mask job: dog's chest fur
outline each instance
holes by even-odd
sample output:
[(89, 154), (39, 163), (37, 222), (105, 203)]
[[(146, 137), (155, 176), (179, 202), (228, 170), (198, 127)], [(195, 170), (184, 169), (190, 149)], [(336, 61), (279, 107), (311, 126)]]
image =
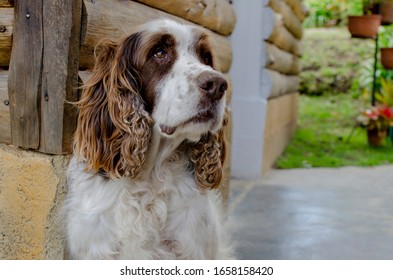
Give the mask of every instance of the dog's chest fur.
[(198, 189), (188, 167), (188, 160), (179, 156), (157, 165), (151, 171), (148, 177), (141, 181), (132, 181), (126, 177), (116, 180), (106, 180), (102, 177), (83, 172), (84, 167), (82, 163), (77, 163), (75, 158), (71, 162), (67, 177), (72, 179), (70, 183), (69, 198), (67, 202), (68, 234), (74, 241), (70, 246), (71, 253), (85, 258), (142, 259), (207, 259), (226, 258), (225, 253), (218, 248), (224, 248), (221, 238), (222, 234), (220, 212), (217, 193), (213, 191), (205, 191)]

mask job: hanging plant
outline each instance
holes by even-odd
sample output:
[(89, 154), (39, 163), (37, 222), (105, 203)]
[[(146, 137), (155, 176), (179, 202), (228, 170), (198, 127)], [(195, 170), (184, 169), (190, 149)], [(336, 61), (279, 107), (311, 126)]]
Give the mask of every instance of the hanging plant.
[(360, 16), (349, 16), (348, 19), (348, 28), (353, 38), (376, 38), (378, 31), (378, 29), (381, 24), (381, 15), (364, 15)]

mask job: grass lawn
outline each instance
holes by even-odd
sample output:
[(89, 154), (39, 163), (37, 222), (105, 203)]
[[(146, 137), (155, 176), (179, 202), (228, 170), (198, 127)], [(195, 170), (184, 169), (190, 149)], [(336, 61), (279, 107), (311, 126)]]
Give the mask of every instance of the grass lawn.
[(378, 148), (370, 147), (367, 143), (367, 136), (364, 130), (357, 128), (350, 139), (348, 139), (354, 126), (356, 117), (361, 106), (360, 100), (363, 96), (364, 89), (358, 85), (362, 83), (371, 89), (371, 81), (365, 77), (364, 73), (371, 75), (371, 71), (362, 64), (372, 58), (374, 51), (374, 42), (370, 40), (351, 39), (349, 33), (346, 28), (320, 28), (318, 29), (305, 29), (305, 35), (302, 41), (304, 48), (304, 54), (302, 58), (303, 71), (300, 76), (301, 80), (301, 93), (307, 93), (300, 96), (299, 109), (298, 128), (290, 144), (282, 157), (277, 160), (276, 167), (281, 168), (320, 167), (359, 166), (369, 166), (393, 163), (393, 145), (387, 140), (384, 147)]
[(355, 120), (359, 107), (359, 101), (353, 98), (348, 94), (326, 96), (312, 97), (302, 95), (300, 98), (299, 111), (298, 128), (290, 144), (287, 148), (283, 156), (279, 158), (276, 164), (278, 168), (324, 167), (355, 166), (372, 166), (393, 163), (393, 145), (387, 140), (384, 146), (379, 148), (370, 147), (367, 143), (366, 133), (362, 128), (357, 128), (350, 139), (348, 139), (353, 128)]

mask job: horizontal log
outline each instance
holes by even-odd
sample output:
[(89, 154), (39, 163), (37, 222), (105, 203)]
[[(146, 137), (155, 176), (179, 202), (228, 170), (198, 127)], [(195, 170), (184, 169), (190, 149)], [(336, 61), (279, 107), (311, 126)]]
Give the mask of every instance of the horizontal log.
[(281, 0), (270, 0), (269, 5), (276, 13), (281, 14), (283, 18), (283, 22), (285, 26), (296, 38), (301, 39), (303, 35), (303, 29), (301, 21), (294, 13), (292, 9), (287, 5), (285, 1)]
[[(85, 1), (87, 16), (87, 27), (85, 39), (80, 55), (80, 67), (85, 68), (92, 68), (94, 65), (94, 48), (102, 38), (107, 38), (115, 40), (128, 34), (138, 25), (142, 24), (155, 19), (164, 18), (169, 18), (181, 22), (195, 25), (178, 17), (170, 15), (166, 13), (136, 2), (130, 1), (117, 1), (113, 0), (103, 1)], [(223, 72), (228, 72), (232, 61), (232, 52), (230, 43), (228, 39), (221, 35), (208, 31), (213, 37), (212, 43), (218, 58), (219, 69)]]
[(230, 35), (234, 29), (236, 22), (236, 17), (234, 9), (226, 0), (173, 0), (169, 1), (155, 0), (136, 0), (139, 2), (177, 16), (203, 26), (207, 28), (223, 35)]
[(8, 93), (8, 71), (2, 70), (0, 70), (0, 143), (4, 143), (9, 144), (11, 143), (11, 134), (10, 115), (10, 111)]
[(13, 0), (0, 0), (0, 7), (13, 7), (14, 5)]
[(9, 66), (12, 44), (13, 25), (14, 15), (14, 9), (12, 8), (0, 8), (0, 67), (3, 66)]
[(292, 35), (284, 25), (282, 17), (282, 15), (275, 13), (274, 22), (274, 26), (271, 34), (267, 40), (268, 41), (272, 43), (278, 47), (288, 52), (292, 53), (296, 55), (301, 56), (303, 52), (302, 46), (300, 40), (299, 40)]
[(266, 85), (270, 87), (270, 93), (268, 99), (275, 97), (281, 96), (289, 93), (298, 92), (299, 88), (299, 83), (300, 83), (298, 75), (285, 75), (278, 72), (267, 69), (263, 69), (263, 81)]
[(303, 1), (304, 0), (285, 0), (285, 1), (288, 5), (293, 10), (295, 15), (302, 21), (308, 16), (309, 12)]
[(274, 45), (269, 43), (265, 43), (266, 51), (266, 68), (285, 74), (296, 75), (300, 73), (301, 69), (300, 58), (297, 56), (287, 52), (280, 49)]

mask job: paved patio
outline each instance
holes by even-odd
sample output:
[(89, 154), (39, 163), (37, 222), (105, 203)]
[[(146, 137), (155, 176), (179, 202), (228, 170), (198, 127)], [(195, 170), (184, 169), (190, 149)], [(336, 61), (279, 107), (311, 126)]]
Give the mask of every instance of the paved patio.
[(237, 244), (237, 258), (242, 259), (260, 259), (273, 260), (286, 259), (290, 260), (295, 259), (303, 260), (316, 259), (328, 260), (333, 259), (393, 259), (393, 164), (371, 168), (349, 167), (335, 169), (320, 168), (310, 169), (273, 170), (264, 180), (252, 181), (232, 180), (228, 223), (234, 239)]

